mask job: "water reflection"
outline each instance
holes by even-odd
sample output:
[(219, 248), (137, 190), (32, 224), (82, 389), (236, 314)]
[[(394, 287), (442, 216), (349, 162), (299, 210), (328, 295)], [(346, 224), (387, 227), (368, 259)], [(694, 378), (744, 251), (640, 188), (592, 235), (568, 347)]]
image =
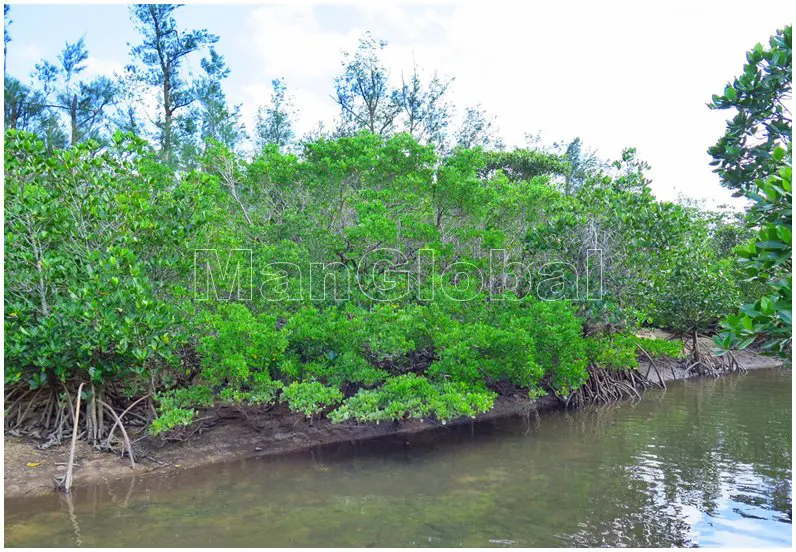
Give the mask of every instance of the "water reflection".
[(667, 392), (651, 392), (638, 404), (615, 404), (578, 412), (558, 412), (443, 431), (400, 440), (324, 449), (280, 459), (240, 461), (156, 478), (142, 478), (76, 490), (71, 505), (58, 496), (6, 502), (6, 544), (14, 546), (546, 546), (790, 546), (790, 496), (791, 460), (791, 372), (777, 369), (714, 380), (692, 381), (670, 386)]

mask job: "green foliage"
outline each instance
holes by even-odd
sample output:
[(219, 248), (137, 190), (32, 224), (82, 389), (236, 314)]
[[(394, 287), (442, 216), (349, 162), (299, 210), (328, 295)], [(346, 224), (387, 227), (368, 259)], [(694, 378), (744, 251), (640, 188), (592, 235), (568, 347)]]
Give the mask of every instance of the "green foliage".
[(714, 251), (702, 245), (696, 244), (690, 248), (679, 250), (656, 278), (654, 290), (655, 300), (652, 317), (655, 324), (691, 336), (714, 327), (725, 313), (731, 312), (740, 301), (740, 296), (736, 283), (732, 261), (728, 259), (717, 259)]
[(613, 334), (605, 336), (589, 339), (587, 343), (587, 355), (591, 364), (601, 368), (615, 369), (620, 370), (630, 368), (636, 368), (638, 365), (637, 353), (635, 342), (631, 336), (620, 334)]
[[(141, 140), (119, 135), (104, 149), (91, 142), (53, 153), (30, 135), (9, 130), (6, 152), (6, 383), (35, 387), (90, 380), (98, 385), (123, 384), (131, 394), (154, 386), (160, 417), (151, 430), (159, 433), (190, 422), (199, 409), (220, 405), (268, 405), (281, 398), (293, 409), (314, 417), (335, 406), (334, 420), (378, 421), (431, 416), (445, 421), (490, 409), (497, 389), (537, 396), (548, 390), (568, 397), (586, 381), (588, 363), (615, 368), (635, 367), (638, 341), (627, 336), (643, 322), (661, 323), (683, 332), (709, 329), (740, 300), (738, 272), (728, 257), (747, 229), (697, 207), (657, 201), (649, 189), (648, 166), (628, 147), (614, 164), (601, 163), (575, 139), (559, 154), (527, 149), (502, 151), (484, 111), (471, 108), (454, 151), (446, 150), (444, 82), (434, 78), (426, 88), (418, 77), (391, 92), (378, 54), (383, 44), (368, 37), (348, 60), (337, 87), (345, 125), (337, 134), (293, 143), (286, 118), (284, 86), (278, 86), (272, 120), (261, 135), (262, 147), (251, 160), (233, 151), (237, 128), (220, 86), (229, 71), (214, 49), (202, 64), (205, 76), (193, 84), (154, 63), (159, 35), (168, 57), (189, 55), (216, 41), (204, 31), (191, 32), (180, 45), (160, 33), (177, 31), (172, 8), (134, 7), (144, 42), (133, 48), (139, 81), (172, 89), (162, 99), (157, 155)], [(233, 297), (236, 282), (223, 275), (230, 250), (252, 249), (252, 297)], [(195, 253), (215, 247), (220, 266), (204, 281)], [(789, 235), (768, 229), (755, 248), (770, 256)], [(674, 348), (651, 342), (643, 345), (652, 355), (675, 354)], [(772, 183), (760, 197), (772, 198), (787, 186)], [(215, 284), (217, 296), (192, 288)]]
[(670, 339), (646, 338), (634, 336), (634, 341), (644, 349), (649, 354), (654, 358), (660, 358), (664, 357), (673, 358), (680, 358), (684, 356), (683, 341), (678, 339)]
[(309, 418), (320, 413), (328, 408), (339, 404), (343, 397), (339, 389), (332, 387), (328, 387), (318, 382), (294, 382), (282, 389), (281, 399), (287, 401), (290, 410), (294, 412), (300, 412)]
[(554, 155), (550, 155), (539, 151), (517, 149), (512, 151), (499, 151), (489, 152), (485, 155), (487, 171), (502, 170), (509, 178), (519, 181), (529, 181), (534, 177), (551, 174), (565, 174), (569, 169), (565, 161)]
[(214, 393), (209, 387), (202, 385), (176, 389), (160, 393), (157, 397), (159, 404), (159, 415), (148, 428), (151, 435), (158, 435), (177, 427), (189, 425), (193, 421), (196, 412), (195, 407), (212, 407), (214, 403)]
[(586, 348), (589, 363), (598, 367), (619, 370), (625, 370), (629, 368), (637, 368), (640, 354), (638, 347), (642, 348), (653, 358), (667, 357), (672, 358), (680, 358), (683, 354), (683, 344), (681, 340), (670, 340), (651, 338), (645, 338), (630, 334), (610, 334), (587, 339)]
[(177, 192), (154, 192), (149, 186), (146, 150), (140, 141), (117, 136), (116, 146), (121, 154), (138, 156), (135, 165), (111, 150), (100, 154), (92, 141), (49, 156), (42, 143), (29, 134), (10, 131), (6, 134), (5, 237), (6, 262), (5, 379), (9, 383), (25, 379), (33, 386), (64, 382), (76, 376), (100, 384), (119, 379), (132, 388), (149, 378), (151, 369), (159, 371), (175, 361), (174, 351), (185, 339), (178, 322), (179, 310), (167, 300), (172, 290), (165, 275), (156, 285), (152, 269), (177, 257), (176, 245), (170, 240), (174, 221), (160, 218), (165, 208), (180, 203)]
[(222, 385), (212, 381), (212, 377), (217, 376), (218, 371), (208, 377), (207, 371), (202, 371), (203, 377), (194, 385), (170, 390), (157, 394), (159, 404), (158, 417), (150, 427), (150, 433), (156, 435), (180, 426), (188, 425), (193, 421), (197, 408), (211, 408), (218, 402), (230, 405), (247, 404), (253, 406), (270, 404), (274, 402), (282, 386), (280, 382), (271, 380), (266, 372), (257, 372), (242, 382), (238, 380), (228, 380)]
[[(575, 315), (573, 304), (566, 302), (542, 302), (531, 304), (525, 323), (532, 336), (536, 345), (536, 358), (540, 365), (552, 376), (551, 383), (554, 390), (562, 396), (566, 396), (580, 387), (586, 379), (585, 341), (583, 337), (583, 320)], [(515, 323), (523, 318), (517, 317)]]
[(792, 94), (792, 27), (788, 25), (770, 38), (768, 49), (758, 43), (748, 54), (743, 73), (726, 86), (723, 95), (715, 95), (710, 107), (714, 109), (736, 109), (737, 113), (727, 124), (727, 131), (709, 152), (724, 185), (752, 201), (747, 225), (758, 234), (754, 239), (737, 249), (741, 266), (749, 281), (765, 286), (765, 290), (752, 302), (746, 303), (738, 314), (727, 317), (722, 323), (723, 330), (714, 340), (724, 350), (734, 347), (742, 349), (759, 340), (764, 353), (789, 356), (792, 345), (792, 116), (784, 103)]
[(286, 332), (280, 332), (276, 327), (276, 317), (264, 315), (255, 317), (248, 308), (240, 304), (232, 303), (220, 306), (215, 313), (206, 313), (200, 318), (200, 323), (208, 335), (200, 339), (197, 351), (202, 355), (202, 366), (201, 377), (208, 385), (247, 385), (252, 378), (259, 376), (264, 379), (269, 379), (279, 360), (287, 347)]
[[(649, 181), (645, 175), (646, 165), (636, 159), (634, 150), (623, 151), (622, 159), (614, 163), (614, 174), (598, 174), (585, 180), (568, 195), (548, 189), (523, 238), (527, 254), (538, 263), (553, 262), (565, 267), (569, 277), (558, 281), (547, 292), (549, 299), (577, 299), (579, 313), (589, 326), (610, 326), (618, 329), (633, 328), (649, 319), (653, 295), (650, 285), (679, 248), (687, 251), (691, 246), (688, 236), (697, 214), (675, 204), (656, 201), (648, 186)], [(590, 258), (585, 255), (591, 248), (596, 254)]]
[[(215, 313), (205, 312), (199, 318), (199, 327), (205, 335), (199, 341), (197, 351), (201, 356), (201, 368), (197, 380), (198, 385), (189, 389), (205, 388), (211, 392), (209, 400), (205, 391), (198, 396), (178, 390), (175, 395), (181, 402), (175, 406), (210, 406), (216, 399), (232, 404), (245, 402), (251, 405), (271, 404), (282, 385), (271, 377), (287, 347), (286, 332), (280, 332), (276, 327), (276, 317), (264, 315), (256, 317), (244, 305), (233, 303), (220, 306)], [(168, 410), (171, 404), (162, 402), (162, 409)]]
[(725, 86), (723, 95), (714, 95), (709, 107), (713, 109), (734, 109), (738, 111), (727, 124), (727, 130), (715, 146), (707, 150), (713, 158), (712, 164), (721, 178), (723, 185), (736, 191), (736, 195), (741, 195), (754, 188), (756, 182), (777, 173), (780, 161), (774, 154), (776, 147), (787, 149), (792, 139), (792, 129), (791, 114), (784, 102), (790, 97), (792, 88), (792, 27), (788, 25), (771, 37), (768, 49), (759, 44), (747, 53), (747, 62), (744, 66), (743, 73)]
[(414, 374), (406, 374), (389, 379), (381, 388), (373, 390), (361, 390), (355, 395), (347, 400), (329, 416), (333, 422), (338, 423), (348, 420), (367, 422), (393, 421), (405, 418), (420, 418), (433, 416), (444, 423), (448, 420), (464, 416), (473, 417), (477, 414), (491, 409), (496, 394), (486, 390), (468, 387), (466, 384), (449, 382), (435, 385), (425, 378)]
[(791, 160), (783, 160), (784, 150), (775, 150), (775, 156), (783, 161), (779, 172), (760, 185), (757, 192), (751, 195), (755, 201), (750, 212), (751, 218), (760, 230), (753, 240), (737, 249), (744, 272), (751, 281), (764, 283), (766, 287), (763, 295), (756, 302), (744, 304), (739, 313), (727, 317), (722, 323), (723, 330), (714, 340), (724, 350), (734, 346), (742, 349), (759, 339), (761, 343), (761, 350), (769, 354), (786, 355), (791, 348), (792, 338), (792, 170)]
[[(237, 106), (229, 106), (222, 84), (230, 72), (207, 30), (182, 31), (174, 17), (179, 5), (134, 5), (130, 11), (139, 37), (121, 90), (107, 78), (79, 81), (88, 54), (82, 39), (66, 45), (58, 64), (37, 65), (38, 86), (28, 87), (8, 75), (5, 82), (5, 384), (67, 388), (82, 382), (122, 389), (128, 395), (154, 393), (159, 415), (149, 429), (155, 435), (192, 422), (200, 409), (271, 404), (280, 399), (309, 418), (329, 411), (333, 421), (382, 421), (431, 416), (444, 422), (491, 409), (496, 391), (569, 396), (585, 383), (589, 364), (615, 369), (636, 367), (639, 344), (654, 357), (682, 355), (682, 343), (636, 338), (632, 331), (649, 322), (691, 334), (713, 329), (722, 317), (746, 301), (740, 314), (725, 319), (720, 344), (744, 346), (761, 337), (766, 350), (784, 354), (791, 346), (791, 211), (790, 114), (781, 103), (790, 93), (791, 27), (749, 53), (745, 70), (710, 107), (739, 111), (712, 152), (722, 181), (754, 202), (747, 221), (697, 206), (657, 201), (649, 188), (648, 165), (629, 147), (613, 162), (600, 160), (576, 138), (552, 149), (504, 149), (493, 120), (479, 105), (465, 108), (462, 125), (449, 135), (452, 108), (446, 95), (451, 80), (414, 73), (395, 87), (381, 57), (385, 43), (366, 33), (334, 84), (341, 117), (338, 128), (296, 141), (292, 127), (294, 111), (283, 81), (274, 80), (272, 105), (259, 111), (253, 158), (235, 150), (244, 138)], [(149, 88), (157, 89), (157, 111), (150, 126), (157, 149), (129, 133), (94, 141), (114, 100), (135, 98)], [(254, 287), (251, 297), (233, 297), (237, 281), (224, 275), (227, 253), (250, 248)], [(220, 265), (205, 282), (197, 251), (216, 248)], [(133, 104), (121, 106), (123, 128), (142, 130)], [(201, 56), (201, 77), (195, 78), (185, 69)], [(204, 294), (197, 288), (208, 282), (217, 287)], [(70, 119), (68, 133), (58, 117)]]
[[(300, 155), (284, 154), (271, 144), (249, 163), (220, 144), (209, 144), (199, 170), (175, 176), (141, 143), (118, 137), (115, 148), (97, 156), (86, 144), (51, 160), (41, 144), (11, 132), (7, 150), (7, 262), (14, 267), (6, 300), (6, 381), (38, 385), (92, 377), (97, 384), (122, 381), (132, 389), (154, 382), (161, 420), (152, 428), (159, 433), (190, 422), (198, 410), (215, 406), (271, 404), (281, 396), (293, 408), (313, 417), (338, 404), (340, 389), (353, 394), (330, 415), (337, 420), (379, 421), (429, 415), (445, 421), (490, 409), (496, 389), (519, 388), (533, 397), (548, 389), (567, 397), (586, 381), (588, 362), (624, 369), (637, 363), (634, 342), (584, 338), (585, 329), (601, 324), (627, 330), (652, 313), (682, 316), (685, 310), (666, 303), (671, 286), (694, 286), (695, 272), (672, 253), (705, 254), (702, 263), (725, 278), (698, 283), (712, 293), (734, 288), (711, 230), (722, 225), (707, 222), (700, 210), (656, 202), (647, 188), (642, 165), (629, 151), (618, 165), (618, 176), (584, 181), (568, 197), (549, 179), (561, 160), (526, 150), (504, 155), (460, 148), (443, 158), (405, 133), (387, 139), (367, 133), (306, 143)], [(200, 301), (190, 293), (195, 249), (217, 246), (223, 268), (226, 251), (253, 245), (254, 281), (264, 283), (247, 302)], [(555, 278), (556, 271), (521, 274), (493, 264), (488, 248), (504, 248), (507, 260), (531, 266), (557, 260), (581, 273), (586, 265), (579, 228), (591, 228), (586, 244), (598, 245), (610, 238), (611, 254), (604, 269), (605, 295), (584, 302), (584, 276)], [(67, 257), (84, 245), (71, 220), (91, 220), (105, 249), (88, 251), (79, 263)], [(175, 353), (182, 348), (196, 349), (197, 366), (178, 364)], [(433, 253), (419, 273), (406, 277), (399, 269), (421, 261), (422, 251)], [(55, 198), (72, 197), (86, 210), (63, 213)], [(698, 322), (714, 321), (721, 309), (714, 305)], [(38, 239), (44, 263), (37, 265), (36, 249), (24, 246)], [(44, 316), (38, 289), (44, 289), (50, 316)], [(326, 263), (340, 260), (319, 274), (309, 263)], [(489, 275), (471, 287), (464, 275)], [(79, 184), (87, 179), (97, 183), (91, 194)], [(533, 296), (542, 293), (563, 300), (541, 301)], [(220, 298), (233, 290), (218, 281)], [(364, 278), (351, 279), (358, 265)], [(499, 160), (502, 171), (488, 168)]]
[(544, 374), (544, 369), (536, 363), (534, 341), (528, 332), (520, 329), (505, 330), (484, 324), (457, 324), (439, 337), (437, 344), (441, 349), (441, 360), (432, 364), (428, 373), (438, 378), (449, 379), (473, 385), (479, 382), (495, 383), (503, 381), (529, 388), (535, 386)]
[(195, 411), (190, 409), (178, 408), (170, 408), (164, 405), (159, 416), (150, 424), (149, 429), (150, 434), (155, 435), (159, 435), (177, 427), (190, 425), (195, 416)]

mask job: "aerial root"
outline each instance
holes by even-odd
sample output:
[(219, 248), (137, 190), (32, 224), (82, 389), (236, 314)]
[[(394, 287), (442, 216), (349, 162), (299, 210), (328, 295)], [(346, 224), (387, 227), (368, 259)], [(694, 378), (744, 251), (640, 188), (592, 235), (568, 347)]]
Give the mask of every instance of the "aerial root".
[(687, 359), (687, 371), (700, 375), (714, 377), (719, 377), (722, 373), (735, 372), (746, 373), (747, 371), (738, 361), (734, 353), (730, 351), (721, 356), (715, 355), (712, 350), (700, 343), (698, 334), (694, 333), (693, 338), (690, 344), (690, 350)]
[(602, 403), (608, 403), (630, 398), (638, 401), (641, 397), (640, 389), (645, 389), (655, 384), (635, 369), (623, 370), (614, 370), (601, 368), (591, 365), (588, 369), (588, 377), (586, 383), (576, 392), (571, 395), (567, 401), (567, 405), (580, 406), (585, 404)]
[(68, 441), (70, 449), (67, 465), (68, 475), (56, 479), (57, 488), (67, 493), (71, 487), (76, 445), (79, 440), (86, 441), (98, 450), (118, 452), (129, 457), (131, 468), (136, 468), (136, 454), (133, 448), (133, 438), (138, 441), (146, 437), (144, 430), (149, 421), (147, 399), (151, 399), (151, 394), (147, 394), (128, 404), (128, 400), (112, 387), (100, 387), (89, 383), (59, 384), (57, 389), (50, 386), (32, 390), (27, 387), (27, 383), (19, 382), (6, 392), (7, 404), (4, 420), (4, 428), (7, 435), (31, 437), (37, 440), (39, 449), (46, 449)]
[[(652, 357), (644, 348), (637, 344), (637, 348), (644, 354), (650, 363), (650, 367), (655, 370), (655, 372), (658, 378), (659, 384), (661, 388), (666, 389), (666, 384), (658, 369), (657, 365)], [(672, 369), (672, 374), (674, 377), (674, 373)], [(648, 368), (647, 374), (649, 374), (649, 370)]]
[(108, 404), (101, 400), (98, 400), (99, 404), (108, 410), (115, 419), (117, 424), (113, 427), (119, 426), (123, 436), (124, 442), (129, 454), (132, 469), (135, 469), (135, 462), (134, 455), (128, 435), (122, 422), (120, 418), (112, 408)]
[[(115, 431), (116, 427), (122, 424), (121, 420), (138, 404), (142, 401), (150, 397), (151, 397), (151, 393), (149, 393), (138, 399), (129, 405), (119, 416), (115, 416), (114, 412), (115, 420), (116, 420), (110, 430), (106, 442), (106, 447), (109, 448), (111, 447), (110, 443)], [(132, 452), (131, 455), (132, 458)]]
[(78, 388), (76, 401), (75, 414), (75, 420), (73, 426), (72, 438), (71, 443), (66, 473), (62, 482), (59, 483), (59, 490), (61, 490), (65, 493), (68, 493), (71, 487), (72, 481), (74, 461), (75, 450), (78, 434), (80, 412), (81, 394), (84, 383), (81, 383)]

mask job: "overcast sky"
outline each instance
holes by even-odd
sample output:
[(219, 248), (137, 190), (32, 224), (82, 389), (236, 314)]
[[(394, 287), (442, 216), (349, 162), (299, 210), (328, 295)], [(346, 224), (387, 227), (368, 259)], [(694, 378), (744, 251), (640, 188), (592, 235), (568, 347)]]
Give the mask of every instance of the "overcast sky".
[[(523, 146), (526, 133), (537, 133), (550, 142), (580, 136), (586, 147), (596, 149), (602, 157), (617, 158), (623, 147), (634, 146), (652, 166), (653, 190), (660, 199), (675, 199), (679, 193), (720, 203), (731, 197), (711, 171), (706, 150), (723, 132), (728, 112), (711, 112), (705, 104), (742, 70), (746, 51), (789, 22), (790, 2), (667, 1), (663, 2), (504, 2), (493, 1), (434, 4), (377, 2), (341, 5), (293, 2), (288, 5), (188, 5), (175, 12), (180, 27), (205, 28), (221, 37), (217, 47), (232, 71), (225, 88), (231, 103), (240, 103), (249, 129), (258, 105), (268, 103), (271, 79), (283, 76), (300, 112), (296, 130), (300, 135), (321, 120), (330, 123), (338, 113), (331, 96), (334, 76), (341, 72), (341, 50), (352, 50), (366, 29), (389, 43), (383, 55), (395, 81), (416, 62), (422, 68), (455, 78), (450, 94), (461, 115), (466, 105), (479, 103), (495, 117), (506, 145)], [(126, 5), (12, 5), (7, 71), (27, 82), (34, 64), (44, 58), (53, 60), (65, 43), (84, 36), (91, 55), (87, 75), (120, 71), (128, 61), (129, 43), (138, 43)]]

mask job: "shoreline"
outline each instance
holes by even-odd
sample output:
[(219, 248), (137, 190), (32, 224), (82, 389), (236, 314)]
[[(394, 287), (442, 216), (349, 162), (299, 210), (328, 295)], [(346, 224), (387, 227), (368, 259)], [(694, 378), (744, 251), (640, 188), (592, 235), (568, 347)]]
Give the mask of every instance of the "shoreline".
[[(154, 443), (146, 450), (137, 452), (136, 469), (131, 469), (130, 460), (107, 452), (97, 451), (87, 442), (78, 442), (75, 450), (74, 487), (80, 487), (116, 480), (166, 473), (246, 458), (281, 455), (303, 451), (326, 445), (353, 443), (384, 437), (416, 434), (440, 428), (440, 424), (434, 421), (413, 419), (381, 424), (333, 424), (326, 419), (316, 420), (312, 425), (300, 414), (294, 414), (281, 405), (262, 414), (222, 417), (208, 429), (184, 441)], [(46, 450), (38, 450), (33, 441), (22, 437), (4, 436), (4, 499), (18, 499), (55, 493), (54, 478), (65, 472), (69, 447), (66, 443)], [(499, 396), (492, 410), (476, 417), (475, 422), (552, 410), (563, 406), (552, 394), (531, 401), (525, 396)], [(748, 370), (782, 367), (784, 361), (747, 351), (736, 353), (741, 365)], [(660, 371), (664, 382), (699, 378), (682, 368)], [(448, 424), (452, 426), (470, 423), (469, 419), (459, 419)], [(648, 362), (639, 362), (639, 370), (646, 371)], [(218, 412), (234, 413), (234, 409), (221, 408)]]

